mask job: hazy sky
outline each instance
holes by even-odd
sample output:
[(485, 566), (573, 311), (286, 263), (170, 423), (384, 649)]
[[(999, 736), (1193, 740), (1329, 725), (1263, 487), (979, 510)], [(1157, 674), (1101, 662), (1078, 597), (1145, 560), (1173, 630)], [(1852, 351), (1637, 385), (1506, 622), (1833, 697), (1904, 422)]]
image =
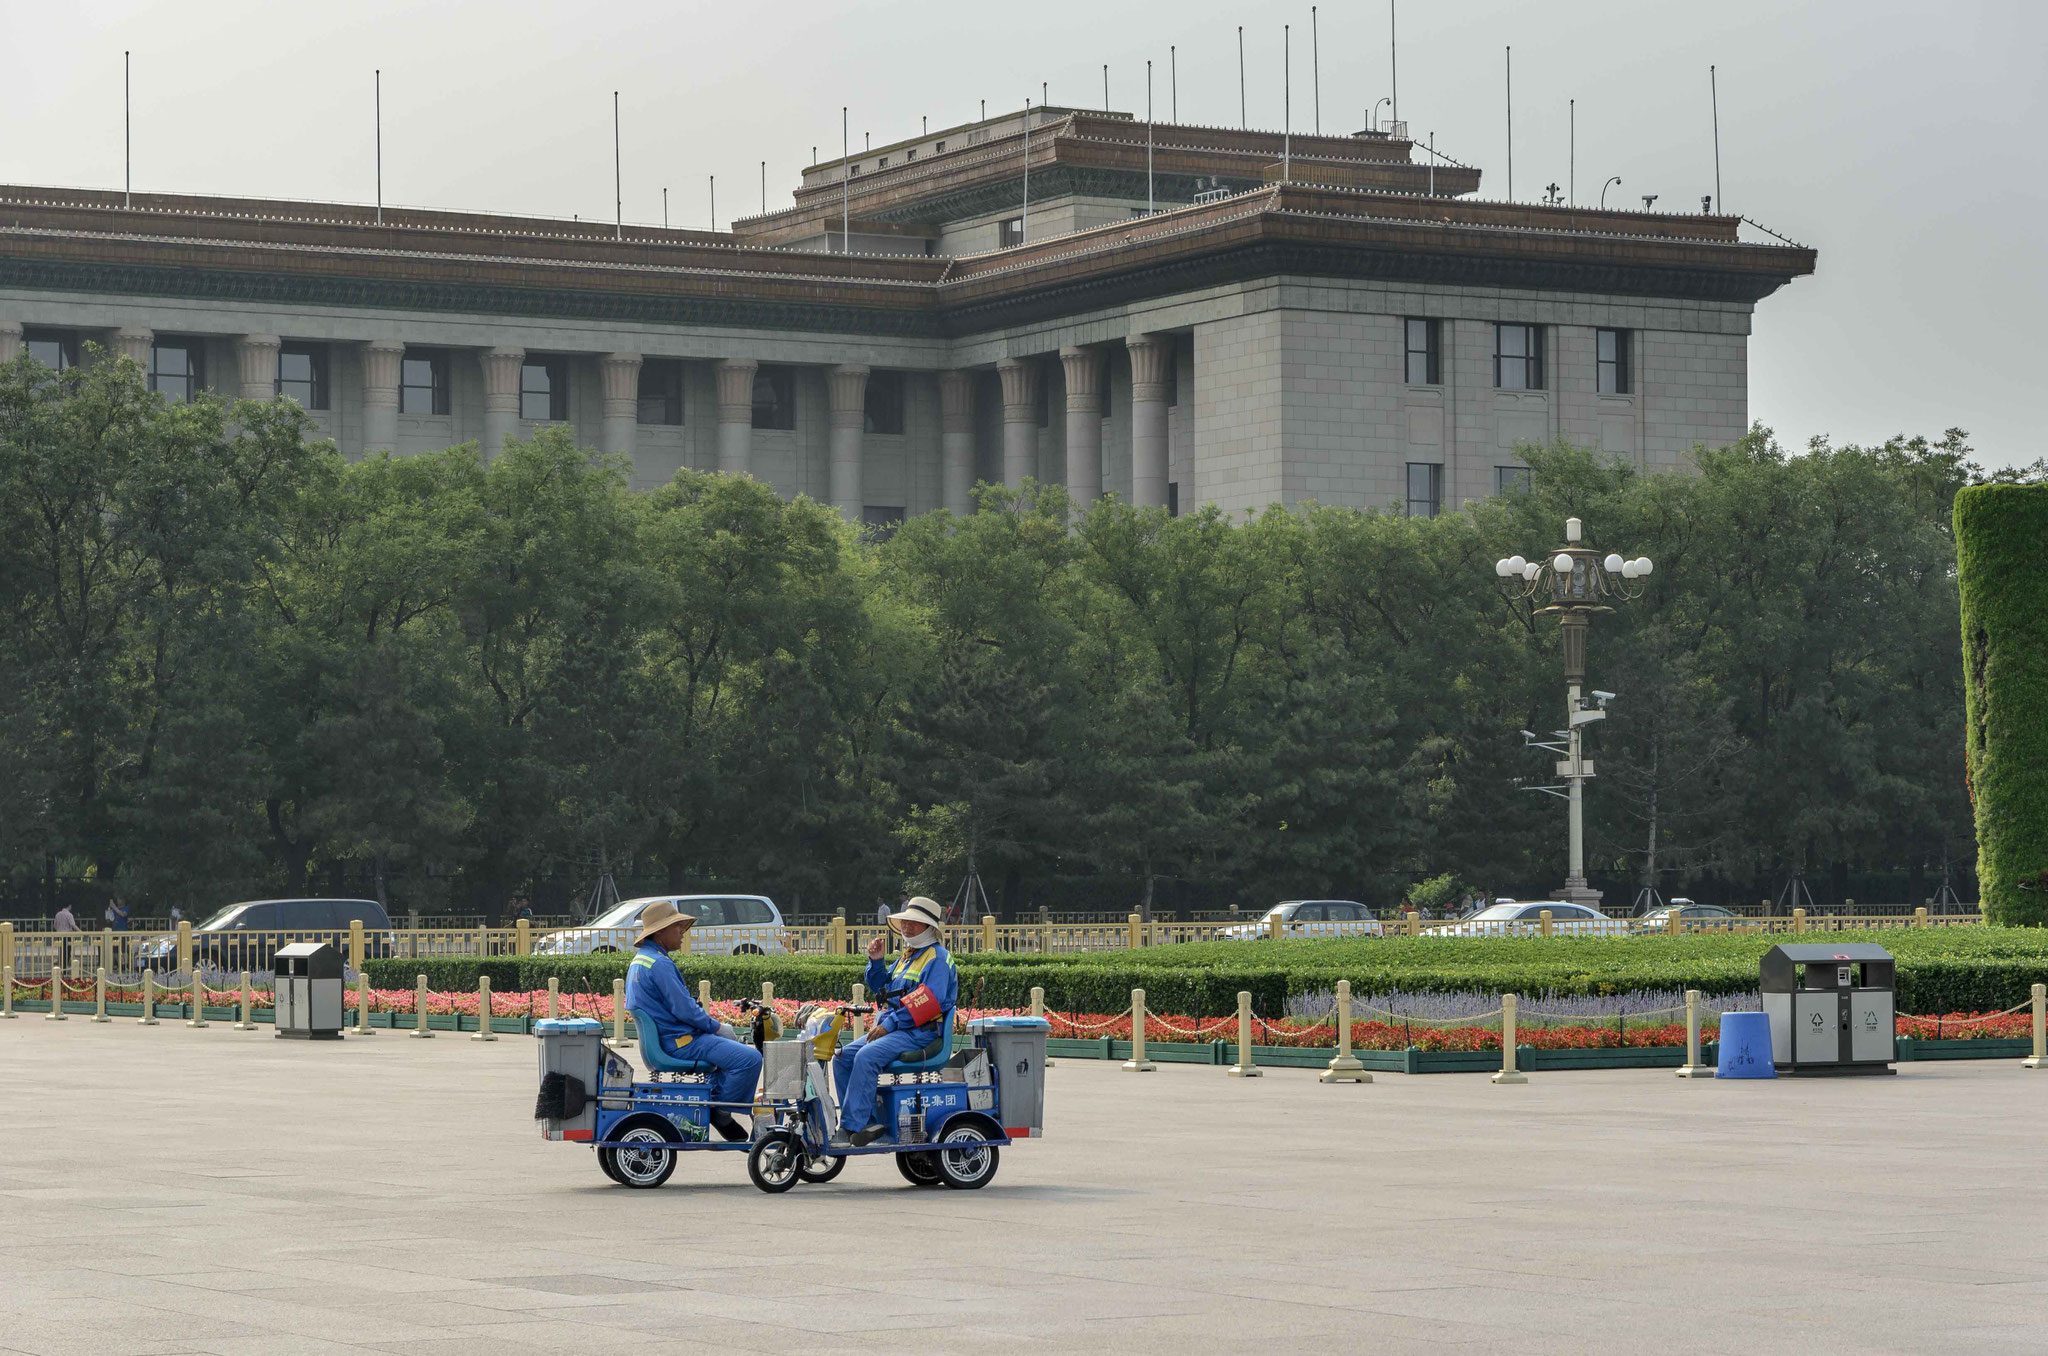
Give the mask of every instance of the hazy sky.
[[(1310, 131), (1316, 119), (1308, 4), (1046, 0), (1007, 6), (911, 0), (781, 0), (780, 4), (386, 0), (273, 3), (0, 0), (0, 182), (119, 188), (122, 172), (122, 49), (133, 49), (135, 188), (369, 202), (375, 196), (371, 70), (384, 69), (384, 195), (392, 204), (612, 217), (611, 91), (622, 91), (625, 216), (659, 223), (665, 185), (674, 225), (709, 223), (707, 176), (717, 176), (719, 223), (760, 210), (760, 161), (767, 161), (768, 205), (782, 205), (814, 145), (836, 154), (842, 104), (851, 106), (854, 145), (963, 121), (1049, 90), (1052, 102), (1099, 106), (1108, 62), (1113, 108), (1143, 113), (1145, 60), (1153, 60), (1156, 116), (1169, 117), (1169, 45), (1176, 47), (1180, 120), (1235, 125), (1239, 116), (1236, 26), (1243, 23), (1252, 125), (1282, 125), (1282, 23), (1294, 25), (1293, 127)], [(1793, 444), (1823, 432), (1843, 443), (1962, 425), (1989, 464), (2048, 454), (2040, 400), (2048, 362), (2048, 96), (2048, 3), (1685, 3), (1402, 1), (1398, 12), (1400, 113), (1416, 136), (1485, 171), (1483, 197), (1508, 193), (1502, 48), (1514, 47), (1514, 196), (1528, 201), (1569, 180), (1567, 100), (1577, 99), (1577, 199), (1592, 203), (1608, 175), (1622, 176), (1607, 201), (1692, 211), (1715, 184), (1707, 67), (1718, 65), (1723, 204), (1821, 252), (1818, 272), (1761, 303), (1751, 349), (1752, 413)], [(1390, 88), (1387, 0), (1339, 0), (1319, 5), (1322, 130), (1355, 131)]]

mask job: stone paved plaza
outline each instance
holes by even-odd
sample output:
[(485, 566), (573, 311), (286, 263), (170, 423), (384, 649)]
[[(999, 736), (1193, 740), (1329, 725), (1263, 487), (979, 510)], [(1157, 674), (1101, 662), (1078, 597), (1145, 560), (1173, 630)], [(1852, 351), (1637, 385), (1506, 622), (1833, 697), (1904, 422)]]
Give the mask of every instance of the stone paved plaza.
[(1517, 1089), (1469, 1076), (1381, 1077), (1371, 1086), (1321, 1087), (1307, 1071), (1275, 1070), (1253, 1082), (1186, 1065), (1139, 1076), (1102, 1062), (1062, 1061), (1048, 1073), (1048, 1139), (1007, 1151), (997, 1182), (979, 1194), (908, 1188), (885, 1158), (854, 1162), (837, 1182), (767, 1197), (749, 1185), (738, 1154), (688, 1157), (665, 1189), (639, 1194), (609, 1185), (587, 1149), (541, 1142), (531, 1121), (535, 1049), (525, 1038), (279, 1042), (269, 1034), (28, 1017), (0, 1024), (0, 1351), (44, 1353), (591, 1353), (724, 1349), (775, 1352), (1242, 1351), (2009, 1352), (2048, 1349), (2048, 1255), (2040, 1152), (2048, 1079), (2010, 1062), (1906, 1064), (1890, 1079), (1688, 1085), (1665, 1071), (1539, 1074)]

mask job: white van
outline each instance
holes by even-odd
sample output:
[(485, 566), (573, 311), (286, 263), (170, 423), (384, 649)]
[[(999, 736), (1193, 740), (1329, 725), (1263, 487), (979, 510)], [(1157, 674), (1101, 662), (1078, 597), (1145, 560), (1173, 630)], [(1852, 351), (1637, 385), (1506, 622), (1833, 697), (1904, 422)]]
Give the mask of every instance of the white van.
[(778, 908), (768, 897), (753, 895), (661, 895), (623, 901), (584, 927), (551, 932), (536, 941), (534, 951), (541, 955), (569, 955), (631, 951), (643, 911), (657, 902), (667, 902), (698, 921), (685, 937), (686, 949), (699, 954), (786, 954), (792, 950)]

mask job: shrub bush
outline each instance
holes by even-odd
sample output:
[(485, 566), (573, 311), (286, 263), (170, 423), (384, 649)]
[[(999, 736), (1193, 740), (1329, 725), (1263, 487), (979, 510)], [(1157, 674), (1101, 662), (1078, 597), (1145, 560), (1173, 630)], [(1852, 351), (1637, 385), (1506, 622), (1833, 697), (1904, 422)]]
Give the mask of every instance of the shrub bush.
[(2048, 542), (2048, 485), (1985, 485), (1960, 490), (1953, 505), (1965, 677), (1965, 753), (1979, 848), (1977, 865), (1984, 911), (1991, 921), (2036, 926), (2048, 925), (2048, 563), (2042, 559), (2043, 542)]
[[(1114, 1013), (1128, 1005), (1131, 988), (1145, 987), (1149, 1006), (1159, 1011), (1209, 1018), (1234, 1012), (1237, 991), (1249, 991), (1261, 1016), (1277, 1016), (1294, 995), (1329, 992), (1343, 978), (1360, 998), (1386, 992), (1503, 992), (1596, 995), (1692, 988), (1711, 995), (1753, 993), (1762, 952), (1787, 935), (1701, 934), (1623, 938), (1378, 938), (1201, 943), (1064, 956), (976, 955), (958, 956), (962, 1006), (1024, 1008), (1038, 985), (1053, 1010)], [(1981, 928), (1810, 934), (1801, 940), (1869, 940), (1886, 947), (1898, 958), (1898, 1004), (1901, 1012), (1996, 1011), (2027, 1001), (2032, 983), (2048, 981), (2048, 935), (2037, 929)], [(613, 979), (624, 977), (628, 956), (593, 956), (371, 961), (370, 981), (379, 988), (410, 988), (420, 972), (435, 990), (474, 990), (478, 974), (488, 972), (496, 989), (541, 989), (554, 976), (564, 992), (609, 993)], [(762, 980), (772, 980), (779, 998), (845, 999), (866, 965), (862, 957), (680, 955), (677, 962), (691, 984), (707, 978), (720, 998), (758, 993)]]

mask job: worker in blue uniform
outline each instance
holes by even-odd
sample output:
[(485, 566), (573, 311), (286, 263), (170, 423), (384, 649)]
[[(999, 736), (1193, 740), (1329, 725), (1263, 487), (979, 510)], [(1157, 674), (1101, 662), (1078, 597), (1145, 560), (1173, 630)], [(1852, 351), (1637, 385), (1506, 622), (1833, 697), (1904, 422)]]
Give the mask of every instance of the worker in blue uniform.
[[(727, 1035), (729, 1029), (705, 1012), (693, 997), (670, 953), (680, 947), (695, 918), (681, 913), (672, 902), (660, 901), (644, 910), (627, 978), (626, 1005), (629, 1011), (646, 1016), (653, 1023), (661, 1050), (680, 1058), (709, 1064), (714, 1070), (711, 1095), (713, 1102), (752, 1106), (763, 1060), (758, 1050)], [(710, 1123), (728, 1142), (746, 1139), (750, 1133), (725, 1105), (711, 1111)]]
[(885, 1134), (886, 1127), (876, 1123), (875, 1106), (879, 1074), (892, 1062), (935, 1045), (943, 1036), (942, 1021), (949, 1020), (957, 998), (957, 975), (949, 954), (940, 941), (941, 909), (932, 899), (916, 896), (888, 919), (901, 940), (902, 950), (893, 965), (885, 960), (887, 936), (878, 936), (870, 942), (864, 982), (878, 1003), (875, 1025), (868, 1035), (839, 1049), (832, 1064), (840, 1103), (840, 1123), (851, 1145), (864, 1146)]

